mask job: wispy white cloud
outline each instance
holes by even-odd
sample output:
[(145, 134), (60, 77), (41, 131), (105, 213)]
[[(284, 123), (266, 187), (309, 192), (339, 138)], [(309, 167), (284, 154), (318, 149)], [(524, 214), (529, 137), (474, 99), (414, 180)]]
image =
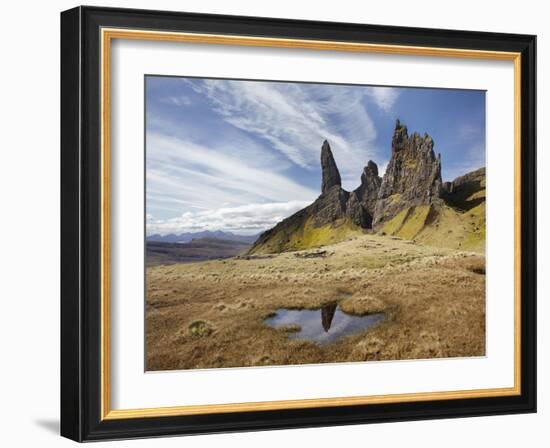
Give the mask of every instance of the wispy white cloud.
[(185, 212), (180, 216), (168, 219), (154, 219), (151, 215), (147, 215), (147, 234), (162, 234), (199, 231), (197, 230), (212, 230), (236, 231), (242, 234), (254, 234), (274, 226), (279, 221), (308, 205), (309, 201), (288, 201), (290, 202), (250, 204), (234, 207), (228, 207), (192, 212)]
[(184, 95), (180, 95), (178, 96), (169, 96), (163, 97), (160, 101), (163, 103), (178, 106), (187, 106), (192, 104), (191, 100), (188, 96)]
[[(371, 115), (377, 109), (390, 113), (399, 95), (396, 89), (388, 88), (268, 82), (250, 82), (218, 80), (180, 79), (185, 88), (166, 88), (156, 104), (182, 107), (177, 111), (159, 106), (147, 110), (146, 159), (147, 233), (167, 233), (206, 229), (256, 233), (267, 229), (283, 218), (312, 202), (320, 193), (316, 183), (320, 181), (320, 150), (323, 140), (329, 140), (341, 174), (344, 188), (355, 189), (360, 181), (361, 169), (369, 159), (378, 160), (385, 151), (376, 146), (377, 130)], [(198, 114), (189, 118), (188, 113)]]
[(248, 160), (232, 155), (232, 148), (221, 146), (205, 146), (178, 138), (165, 136), (151, 132), (147, 136), (147, 200), (148, 210), (160, 202), (179, 204), (181, 209), (211, 209), (226, 204), (237, 206), (261, 202), (285, 202), (289, 200), (312, 201), (320, 193), (304, 186), (284, 175), (271, 170), (260, 161)]
[(217, 80), (188, 81), (196, 92), (207, 97), (216, 110), (226, 122), (263, 140), (294, 164), (312, 171), (319, 168), (319, 150), (324, 139), (328, 139), (341, 172), (345, 187), (353, 188), (358, 180), (357, 166), (362, 167), (370, 159), (375, 159), (379, 151), (375, 144), (377, 130), (367, 109), (373, 104), (388, 112), (398, 98), (398, 90), (390, 88), (356, 88), (352, 87), (288, 83), (240, 82)]
[(385, 112), (388, 113), (392, 111), (395, 104), (399, 96), (399, 90), (395, 88), (389, 87), (371, 87), (365, 90), (374, 100), (377, 106)]

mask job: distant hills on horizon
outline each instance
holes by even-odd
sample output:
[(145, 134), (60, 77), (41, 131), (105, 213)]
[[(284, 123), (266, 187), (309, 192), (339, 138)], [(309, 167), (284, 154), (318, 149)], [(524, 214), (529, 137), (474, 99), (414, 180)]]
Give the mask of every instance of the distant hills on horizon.
[(212, 237), (205, 237), (201, 238), (196, 238), (186, 243), (147, 241), (146, 248), (146, 265), (149, 266), (206, 261), (211, 260), (231, 258), (245, 253), (250, 247), (251, 243), (247, 242), (235, 241)]
[(251, 244), (257, 240), (260, 233), (252, 235), (241, 235), (230, 232), (220, 231), (222, 230), (214, 231), (205, 230), (207, 231), (192, 232), (174, 233), (163, 235), (157, 234), (153, 234), (146, 237), (146, 242), (180, 243), (181, 244), (189, 243), (194, 240), (207, 238), (212, 239), (216, 239)]

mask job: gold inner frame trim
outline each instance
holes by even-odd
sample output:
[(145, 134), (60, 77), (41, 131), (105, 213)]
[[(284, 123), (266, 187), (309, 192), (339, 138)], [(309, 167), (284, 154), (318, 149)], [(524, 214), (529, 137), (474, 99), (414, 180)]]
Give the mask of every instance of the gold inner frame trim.
[[(219, 413), (295, 409), (373, 404), (510, 396), (521, 394), (521, 215), (521, 53), (447, 48), (293, 39), (151, 31), (128, 29), (101, 28), (101, 212), (101, 340), (101, 382), (101, 420), (194, 415)], [(514, 387), (499, 388), (360, 396), (203, 405), (125, 409), (111, 409), (110, 326), (110, 140), (111, 119), (110, 114), (110, 51), (112, 39), (121, 39), (265, 47), (405, 55), (431, 57), (447, 57), (513, 61), (514, 66), (514, 273)]]

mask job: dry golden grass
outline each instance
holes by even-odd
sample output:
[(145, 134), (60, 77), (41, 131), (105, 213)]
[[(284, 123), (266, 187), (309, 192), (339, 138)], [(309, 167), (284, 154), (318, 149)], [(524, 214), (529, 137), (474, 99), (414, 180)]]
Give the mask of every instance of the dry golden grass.
[[(485, 354), (485, 255), (442, 248), (427, 247), (394, 237), (374, 235), (362, 235), (340, 243), (324, 247), (317, 256), (306, 258), (300, 255), (319, 251), (314, 250), (198, 263), (151, 267), (147, 269), (146, 337), (147, 370), (157, 370), (315, 363), (331, 362), (446, 357), (480, 356)], [(388, 317), (385, 322), (369, 330), (345, 337), (333, 344), (321, 346), (312, 341), (289, 339), (288, 332), (297, 328), (273, 329), (264, 324), (264, 319), (279, 308), (314, 308), (337, 300), (346, 312), (361, 314), (384, 311)]]

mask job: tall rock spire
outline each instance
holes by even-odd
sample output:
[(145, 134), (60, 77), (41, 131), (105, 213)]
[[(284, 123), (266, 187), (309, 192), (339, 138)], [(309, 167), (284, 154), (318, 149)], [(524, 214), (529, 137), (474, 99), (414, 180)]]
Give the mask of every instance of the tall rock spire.
[[(302, 249), (341, 241), (347, 234), (345, 228), (350, 227), (355, 231), (361, 229), (379, 230), (389, 221), (402, 212), (407, 216), (412, 216), (418, 206), (424, 220), (432, 219), (442, 202), (441, 158), (434, 153), (434, 141), (427, 133), (422, 136), (416, 132), (409, 135), (407, 127), (397, 120), (392, 141), (391, 157), (382, 179), (379, 175), (378, 166), (370, 159), (361, 174), (361, 184), (350, 193), (341, 187), (341, 178), (329, 144), (326, 140), (322, 143), (321, 153), (322, 183), (322, 193), (313, 203), (281, 221), (261, 235), (248, 252), (250, 254), (271, 253)], [(332, 313), (329, 309), (323, 313), (323, 328), (329, 329)], [(453, 182), (445, 191), (452, 195)], [(329, 232), (334, 228), (339, 228), (338, 232)], [(314, 230), (323, 228), (322, 233)], [(415, 223), (424, 224), (415, 219)], [(308, 237), (315, 234), (315, 238)]]
[(433, 139), (426, 133), (422, 136), (415, 132), (410, 136), (406, 127), (397, 119), (392, 142), (392, 154), (379, 189), (372, 226), (376, 229), (403, 210), (417, 205), (428, 205), (438, 202), (440, 198), (442, 181), (441, 176), (441, 161), (440, 156), (436, 156), (433, 149), (434, 145)]
[(322, 146), (321, 155), (322, 179), (322, 192), (323, 194), (329, 191), (332, 187), (336, 185), (341, 186), (341, 178), (329, 144), (327, 140), (325, 140)]

